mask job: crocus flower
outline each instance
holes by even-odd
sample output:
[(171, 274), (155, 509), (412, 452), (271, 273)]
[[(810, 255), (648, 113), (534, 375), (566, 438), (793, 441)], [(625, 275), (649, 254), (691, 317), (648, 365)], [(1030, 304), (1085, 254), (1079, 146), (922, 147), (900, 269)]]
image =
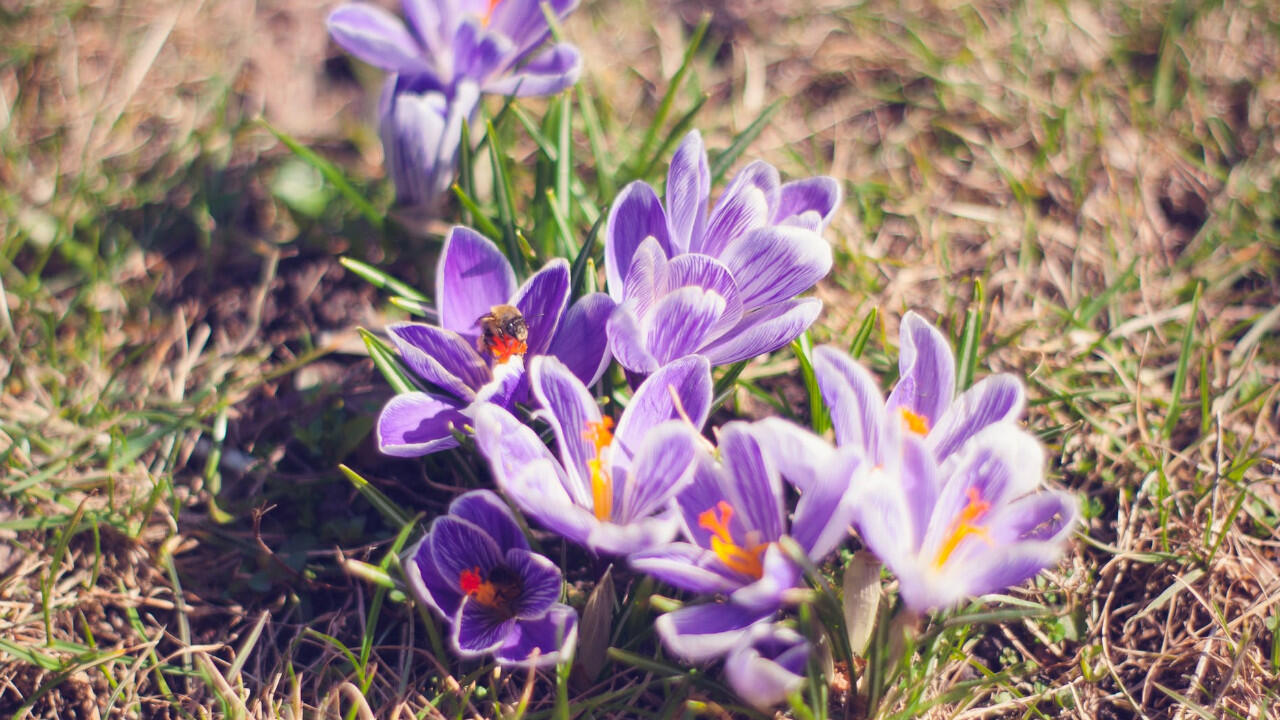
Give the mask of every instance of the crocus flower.
[(878, 460), (883, 460), (884, 417), (894, 422), (911, 434), (921, 437), (940, 463), (952, 455), (970, 438), (990, 424), (1015, 421), (1025, 409), (1025, 394), (1021, 382), (1011, 374), (992, 374), (956, 397), (956, 363), (950, 346), (942, 333), (917, 313), (907, 312), (901, 321), (899, 358), (900, 378), (886, 402), (872, 374), (838, 348), (827, 346), (815, 348), (813, 360), (814, 371), (825, 402), (830, 411), (837, 444), (857, 444)]
[(466, 85), (450, 97), (429, 75), (392, 75), (386, 80), (379, 105), (379, 135), (383, 144), (386, 167), (393, 180), (399, 204), (431, 209), (452, 183), (460, 149), (462, 124), (473, 116), (479, 97), (473, 85)]
[(807, 639), (794, 630), (777, 623), (760, 623), (750, 628), (735, 647), (727, 654), (725, 661), (725, 675), (734, 691), (751, 705), (764, 711), (780, 703), (803, 686), (811, 646)]
[(555, 664), (562, 656), (572, 654), (577, 634), (577, 614), (571, 607), (558, 603), (563, 582), (559, 568), (548, 559), (532, 551), (510, 511), (498, 496), (486, 489), (464, 493), (451, 503), (448, 514), (435, 519), (427, 535), (406, 554), (405, 569), (414, 596), (452, 624), (450, 640), (455, 651), (465, 658), (493, 654), (501, 664), (522, 666)]
[(915, 434), (890, 428), (884, 447), (889, 448), (886, 465), (868, 475), (855, 512), (855, 524), (863, 541), (899, 579), (899, 593), (907, 606), (918, 611), (951, 606), (963, 599), (1015, 586), (1057, 562), (1067, 538), (1078, 522), (1078, 506), (1074, 496), (1060, 491), (1039, 491), (1043, 481), (1043, 450), (1035, 438), (1009, 422), (987, 425), (941, 465), (925, 441)]
[(622, 555), (668, 542), (678, 530), (678, 519), (668, 507), (670, 498), (689, 481), (691, 468), (702, 442), (698, 432), (710, 409), (712, 384), (706, 359), (692, 356), (670, 364), (641, 383), (618, 421), (615, 433), (611, 418), (603, 414), (582, 382), (555, 358), (534, 358), (530, 370), (531, 387), (555, 436), (560, 458), (553, 456), (534, 431), (496, 404), (480, 407), (476, 413), (476, 444), (489, 461), (497, 483), (524, 513), (565, 538), (603, 554)]
[[(326, 24), (336, 43), (364, 62), (402, 76), (429, 76), (448, 98), (453, 98), (463, 84), (475, 85), (475, 92), (527, 96), (553, 94), (575, 83), (582, 64), (576, 47), (560, 43), (523, 62), (549, 36), (549, 27), (538, 0), (402, 0), (407, 24), (374, 4), (361, 2), (343, 4), (330, 13)], [(550, 0), (550, 11), (562, 20), (577, 4), (576, 0)]]
[[(786, 422), (778, 420), (753, 423), (731, 422), (718, 430), (718, 461), (704, 448), (699, 454), (692, 482), (676, 498), (687, 540), (629, 556), (630, 565), (673, 586), (695, 593), (727, 595), (727, 602), (687, 606), (660, 617), (655, 625), (667, 649), (692, 662), (722, 656), (739, 642), (746, 628), (770, 618), (784, 603), (784, 592), (800, 584), (801, 571), (776, 542), (787, 533), (814, 562), (819, 562), (848, 536), (860, 480), (866, 469), (862, 451), (857, 447), (835, 448), (813, 435), (805, 457), (777, 458), (769, 437)], [(802, 490), (788, 531), (782, 483), (784, 478)]]
[(710, 181), (706, 152), (696, 130), (684, 138), (669, 167), (665, 207), (652, 187), (640, 180), (629, 184), (611, 207), (606, 230), (605, 261), (609, 294), (620, 304), (607, 325), (612, 354), (632, 373), (647, 374), (673, 359), (697, 352), (718, 366), (770, 352), (791, 341), (813, 322), (821, 308), (820, 300), (795, 298), (829, 272), (833, 251), (821, 234), (840, 202), (840, 185), (830, 177), (818, 177), (782, 184), (774, 167), (762, 162), (751, 163), (732, 179), (715, 208), (708, 213)]
[(430, 387), (430, 392), (418, 391), (395, 395), (382, 410), (376, 430), (379, 447), (386, 454), (406, 457), (419, 456), (457, 446), (450, 428), (462, 430), (477, 403), (492, 402), (507, 408), (526, 399), (525, 358), (546, 354), (557, 356), (582, 382), (594, 383), (608, 364), (603, 325), (614, 303), (603, 292), (586, 295), (566, 311), (570, 280), (568, 262), (554, 258), (518, 288), (509, 262), (491, 241), (462, 226), (454, 227), (446, 240), (437, 269), (436, 295), (439, 326), (407, 322), (390, 326), (387, 331), (406, 366)]

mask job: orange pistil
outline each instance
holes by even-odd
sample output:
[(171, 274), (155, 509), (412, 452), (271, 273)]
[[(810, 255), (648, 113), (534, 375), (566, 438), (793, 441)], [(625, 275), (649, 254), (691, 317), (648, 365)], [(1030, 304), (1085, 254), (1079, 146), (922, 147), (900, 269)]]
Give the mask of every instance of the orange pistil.
[(482, 23), (486, 28), (489, 24), (493, 13), (497, 6), (500, 4), (501, 0), (489, 0), (488, 8), (482, 18)]
[(613, 489), (609, 471), (603, 467), (603, 450), (611, 444), (613, 437), (612, 431), (613, 421), (611, 417), (605, 416), (598, 422), (589, 422), (582, 436), (593, 443), (595, 450), (595, 457), (587, 461), (591, 476), (593, 511), (598, 520), (604, 521), (610, 519), (613, 500)]
[(527, 343), (509, 335), (497, 335), (487, 342), (487, 348), (494, 357), (497, 364), (504, 364), (515, 355), (524, 355), (527, 351)]
[(698, 526), (712, 532), (711, 547), (713, 552), (729, 569), (759, 579), (763, 574), (763, 567), (761, 557), (769, 543), (750, 544), (751, 537), (755, 533), (748, 533), (748, 547), (738, 545), (733, 539), (728, 525), (734, 513), (732, 506), (722, 500), (715, 507), (698, 514)]
[(900, 407), (899, 411), (902, 417), (904, 427), (908, 430), (918, 435), (923, 436), (927, 435), (930, 429), (928, 419), (922, 415), (916, 413), (905, 407)]
[(967, 492), (968, 502), (950, 527), (948, 534), (937, 555), (934, 564), (936, 568), (941, 569), (946, 563), (952, 553), (965, 538), (974, 534), (990, 544), (991, 542), (987, 527), (976, 523), (987, 513), (991, 506), (989, 502), (982, 500), (976, 488), (969, 488)]
[(497, 592), (495, 586), (490, 582), (483, 579), (478, 566), (468, 570), (463, 570), (459, 577), (459, 584), (462, 591), (473, 598), (478, 602), (488, 607), (495, 607), (497, 603)]

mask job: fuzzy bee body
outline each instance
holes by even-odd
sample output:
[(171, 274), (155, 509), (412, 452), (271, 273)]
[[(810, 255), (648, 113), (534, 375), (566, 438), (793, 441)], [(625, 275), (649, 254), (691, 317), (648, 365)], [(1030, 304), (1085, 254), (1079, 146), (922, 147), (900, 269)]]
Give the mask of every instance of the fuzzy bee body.
[(482, 354), (487, 353), (491, 355), (500, 363), (504, 362), (512, 356), (525, 354), (527, 347), (528, 327), (520, 310), (513, 305), (503, 304), (491, 307), (489, 312), (479, 318), (476, 323), (481, 329), (481, 334), (477, 341), (477, 348)]

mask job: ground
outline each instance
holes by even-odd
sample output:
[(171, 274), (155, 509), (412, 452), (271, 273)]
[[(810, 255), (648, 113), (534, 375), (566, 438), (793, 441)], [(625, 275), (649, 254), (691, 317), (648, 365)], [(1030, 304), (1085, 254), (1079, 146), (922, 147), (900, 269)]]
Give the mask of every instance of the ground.
[[(888, 383), (900, 314), (915, 308), (959, 339), (967, 317), (981, 318), (978, 375), (1006, 370), (1024, 376), (1032, 400), (1026, 423), (1050, 449), (1050, 483), (1080, 494), (1087, 518), (1062, 564), (1012, 596), (1042, 609), (951, 627), (917, 620), (921, 653), (879, 709), (884, 717), (1280, 717), (1280, 344), (1280, 5), (1268, 2), (789, 2), (644, 3), (586, 0), (564, 29), (588, 59), (582, 90), (597, 103), (610, 167), (600, 168), (581, 127), (574, 138), (586, 181), (622, 176), (704, 10), (711, 24), (670, 117), (707, 100), (693, 122), (714, 151), (725, 147), (775, 101), (781, 104), (741, 159), (766, 158), (790, 177), (822, 172), (842, 179), (847, 200), (828, 234), (837, 249), (837, 267), (816, 293), (827, 303), (814, 340), (846, 345), (875, 310), (865, 361)], [(388, 390), (354, 331), (400, 317), (382, 293), (338, 265), (340, 255), (364, 260), (426, 290), (443, 222), (382, 224), (365, 216), (272, 133), (290, 135), (339, 167), (378, 209), (391, 201), (370, 121), (379, 77), (327, 42), (322, 4), (229, 0), (18, 3), (0, 1), (0, 346), (0, 710), (35, 717), (320, 716), (340, 706), (369, 717), (442, 716), (430, 704), (451, 689), (470, 689), (443, 707), (466, 717), (516, 711), (526, 676), (496, 677), (437, 652), (436, 629), (386, 586), (397, 531), (336, 468), (344, 462), (408, 512), (430, 518), (482, 473), (451, 456), (413, 463), (380, 457), (366, 435)], [(585, 717), (721, 715), (731, 699), (709, 673), (688, 675), (640, 647), (611, 657), (598, 678), (571, 678), (569, 706)], [(795, 363), (787, 351), (744, 372), (755, 386), (796, 398)], [(571, 601), (579, 605), (604, 567), (570, 552)], [(533, 680), (530, 715), (549, 715), (555, 681)], [(626, 604), (622, 635), (652, 622), (652, 609)], [(770, 405), (743, 388), (731, 409), (755, 415)], [(867, 708), (834, 692), (832, 712), (859, 717)], [(637, 580), (615, 567), (619, 597), (634, 598)]]

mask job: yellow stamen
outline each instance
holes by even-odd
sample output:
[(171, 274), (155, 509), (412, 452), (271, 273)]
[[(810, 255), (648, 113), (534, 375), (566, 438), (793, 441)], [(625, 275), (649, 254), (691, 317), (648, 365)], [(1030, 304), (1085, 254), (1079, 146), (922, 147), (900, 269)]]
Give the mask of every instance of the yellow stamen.
[(946, 563), (952, 553), (964, 539), (971, 535), (976, 535), (989, 544), (992, 543), (986, 526), (976, 524), (987, 512), (991, 506), (989, 502), (982, 500), (976, 488), (969, 488), (967, 492), (968, 502), (952, 524), (934, 562), (935, 568), (941, 569)]
[[(769, 543), (761, 543), (745, 547), (739, 545), (733, 540), (729, 525), (734, 512), (732, 506), (722, 500), (715, 506), (698, 515), (698, 526), (712, 533), (711, 550), (729, 569), (758, 579), (764, 574), (761, 557)], [(748, 545), (752, 535), (748, 533)]]
[(905, 427), (910, 431), (918, 435), (923, 436), (927, 435), (930, 429), (928, 419), (922, 415), (916, 413), (905, 407), (900, 407), (899, 410)]
[(593, 511), (598, 520), (605, 521), (611, 517), (613, 494), (611, 478), (608, 470), (604, 468), (602, 455), (605, 448), (611, 444), (613, 437), (611, 430), (613, 422), (611, 417), (605, 416), (598, 422), (588, 422), (583, 436), (594, 444), (595, 457), (587, 461), (591, 476)]

